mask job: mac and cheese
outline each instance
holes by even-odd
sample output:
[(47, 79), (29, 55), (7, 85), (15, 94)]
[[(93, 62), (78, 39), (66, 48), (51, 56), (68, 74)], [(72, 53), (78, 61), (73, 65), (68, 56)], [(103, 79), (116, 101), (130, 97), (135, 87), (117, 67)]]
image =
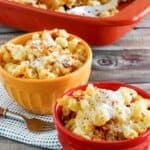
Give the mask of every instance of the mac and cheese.
[[(34, 7), (46, 9), (50, 9), (52, 10), (64, 12), (68, 12), (69, 9), (72, 8), (85, 5), (93, 6), (97, 5), (95, 6), (101, 6), (106, 4), (110, 2), (112, 0), (9, 0), (12, 1), (24, 4), (33, 6)], [(97, 15), (100, 17), (103, 17), (112, 16), (119, 12), (118, 7), (118, 6), (120, 2), (120, 1), (125, 2), (130, 1), (128, 0), (118, 0), (117, 2), (112, 5), (112, 7), (107, 10), (104, 11)]]
[(49, 79), (54, 78), (68, 74), (76, 70), (82, 66), (85, 63), (86, 59), (85, 46), (82, 41), (78, 38), (71, 35), (64, 30), (58, 30), (57, 29), (50, 31), (46, 31), (46, 30), (41, 33), (34, 33), (31, 39), (29, 39), (23, 44), (16, 44), (9, 42), (1, 47), (0, 52), (0, 61), (1, 65), (7, 72), (16, 77), (24, 78), (37, 79)]
[(134, 90), (129, 88), (124, 87), (120, 87), (118, 90), (114, 91), (102, 89), (95, 87), (91, 84), (89, 84), (85, 91), (79, 90), (74, 92), (72, 96), (65, 96), (59, 99), (58, 98), (58, 103), (63, 106), (62, 109), (63, 113), (62, 118), (65, 128), (66, 128), (72, 132), (88, 139), (97, 140), (111, 141), (118, 140), (132, 139), (136, 137), (150, 128), (150, 100), (145, 99), (141, 96)]

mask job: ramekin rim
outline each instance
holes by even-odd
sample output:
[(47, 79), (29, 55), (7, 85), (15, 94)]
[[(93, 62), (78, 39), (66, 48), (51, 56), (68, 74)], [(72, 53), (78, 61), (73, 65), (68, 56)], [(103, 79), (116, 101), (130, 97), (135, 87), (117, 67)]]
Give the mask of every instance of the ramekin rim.
[[(150, 129), (149, 129), (137, 137), (136, 137), (132, 139), (123, 140), (117, 141), (98, 141), (98, 140), (96, 141), (87, 139), (81, 136), (77, 135), (73, 133), (68, 130), (62, 125), (58, 115), (58, 109), (59, 109), (62, 107), (56, 102), (54, 106), (54, 114), (53, 112), (54, 116), (53, 115), (56, 126), (57, 127), (65, 134), (70, 137), (81, 142), (86, 142), (94, 144), (99, 144), (108, 145), (106, 146), (111, 145), (119, 145), (126, 144), (130, 143), (130, 144), (136, 141), (141, 140), (141, 138), (145, 137), (149, 135), (150, 135)], [(134, 89), (138, 92), (142, 92), (142, 93), (150, 98), (150, 93), (149, 93), (146, 91), (145, 90), (133, 85), (125, 83), (126, 82), (110, 81), (103, 81), (101, 82), (92, 82), (91, 84), (95, 85), (98, 84), (117, 84), (121, 86), (129, 87)], [(64, 93), (64, 95), (68, 95), (74, 91), (78, 89), (86, 87), (89, 84), (84, 84), (86, 85), (81, 85), (71, 89)]]

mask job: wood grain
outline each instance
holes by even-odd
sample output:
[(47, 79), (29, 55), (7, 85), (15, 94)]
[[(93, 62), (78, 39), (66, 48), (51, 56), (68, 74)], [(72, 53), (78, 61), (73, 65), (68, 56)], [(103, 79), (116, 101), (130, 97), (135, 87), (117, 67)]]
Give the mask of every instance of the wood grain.
[(146, 50), (142, 49), (142, 50), (117, 50), (118, 51), (113, 50), (107, 51), (103, 50), (99, 51), (100, 50), (95, 50), (93, 54), (93, 63), (92, 72), (90, 78), (91, 81), (97, 81), (114, 80), (127, 82), (132, 83), (145, 83), (149, 82), (150, 84), (150, 59), (149, 61), (150, 55), (150, 50)]
[[(130, 32), (123, 37), (121, 39), (109, 46), (101, 47), (93, 47), (93, 67), (92, 72), (90, 78), (90, 82), (92, 81), (113, 80), (117, 80), (129, 82), (148, 90), (150, 90), (150, 14), (149, 14)], [(1, 137), (0, 140), (0, 150), (43, 150), (40, 148), (38, 148), (26, 145), (13, 141), (9, 140), (5, 138)], [(3, 25), (0, 25), (0, 44), (2, 44), (14, 37), (23, 33), (22, 31), (18, 31), (18, 30), (7, 27)]]
[(17, 142), (11, 140), (1, 137), (0, 138), (0, 150), (43, 150), (41, 148), (37, 148), (37, 147), (30, 146)]
[(137, 28), (132, 30), (120, 39), (111, 45), (107, 46), (99, 47), (93, 47), (93, 49), (100, 50), (126, 50), (130, 49), (128, 50), (144, 49), (150, 49), (150, 28), (144, 29), (146, 28)]
[[(106, 46), (96, 47), (93, 46), (93, 49), (98, 50), (128, 50), (145, 49), (150, 49), (150, 27), (149, 29), (145, 29), (141, 28), (143, 29), (134, 29), (128, 33), (123, 37), (119, 40), (111, 45)], [(19, 35), (23, 33), (23, 32), (12, 32), (8, 33), (0, 33), (0, 44), (3, 44), (10, 39)], [(0, 29), (1, 31), (1, 27)]]
[(137, 27), (142, 28), (150, 28), (150, 14), (148, 14), (148, 16), (147, 14), (143, 20), (141, 20), (141, 21), (137, 26)]

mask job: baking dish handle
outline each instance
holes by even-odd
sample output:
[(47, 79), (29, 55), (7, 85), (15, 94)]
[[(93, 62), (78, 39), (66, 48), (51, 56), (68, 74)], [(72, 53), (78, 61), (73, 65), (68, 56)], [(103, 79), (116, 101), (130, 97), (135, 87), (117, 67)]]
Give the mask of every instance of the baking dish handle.
[(150, 0), (135, 0), (134, 2), (125, 8), (121, 11), (117, 15), (110, 18), (109, 18), (107, 23), (113, 25), (129, 25), (137, 22), (142, 18), (149, 12), (150, 12)]

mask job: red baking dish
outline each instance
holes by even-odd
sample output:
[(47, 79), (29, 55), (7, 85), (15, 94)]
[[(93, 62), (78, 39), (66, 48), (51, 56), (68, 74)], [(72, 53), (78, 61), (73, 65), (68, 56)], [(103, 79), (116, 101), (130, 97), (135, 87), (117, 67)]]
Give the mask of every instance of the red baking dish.
[[(137, 137), (133, 139), (118, 141), (97, 141), (89, 140), (77, 135), (72, 133), (64, 127), (61, 120), (62, 114), (62, 108), (60, 105), (56, 104), (54, 108), (54, 118), (56, 126), (58, 132), (58, 136), (61, 143), (63, 147), (63, 150), (150, 150), (150, 130), (148, 130), (144, 133)], [(113, 90), (116, 90), (121, 87), (127, 87), (136, 90), (138, 93), (139, 94), (145, 98), (146, 98), (150, 99), (150, 93), (137, 87), (127, 84), (119, 82), (96, 82), (98, 83), (93, 83), (95, 87)], [(87, 85), (83, 85), (76, 88), (72, 89), (65, 93), (65, 95), (72, 95), (73, 92), (79, 90), (86, 90), (84, 89), (88, 86)]]
[(35, 8), (21, 4), (14, 3), (7, 0), (0, 0), (0, 23), (2, 23), (22, 30), (27, 31), (35, 31), (44, 29), (61, 28), (67, 29), (70, 33), (76, 34), (84, 39), (92, 45), (103, 45), (110, 44), (118, 39), (127, 32), (150, 11), (150, 0), (135, 0), (130, 3), (125, 4), (127, 5), (122, 4), (120, 7), (120, 11), (116, 16), (104, 18), (88, 17), (82, 16), (63, 13), (57, 12), (55, 12), (51, 10), (46, 10)]

